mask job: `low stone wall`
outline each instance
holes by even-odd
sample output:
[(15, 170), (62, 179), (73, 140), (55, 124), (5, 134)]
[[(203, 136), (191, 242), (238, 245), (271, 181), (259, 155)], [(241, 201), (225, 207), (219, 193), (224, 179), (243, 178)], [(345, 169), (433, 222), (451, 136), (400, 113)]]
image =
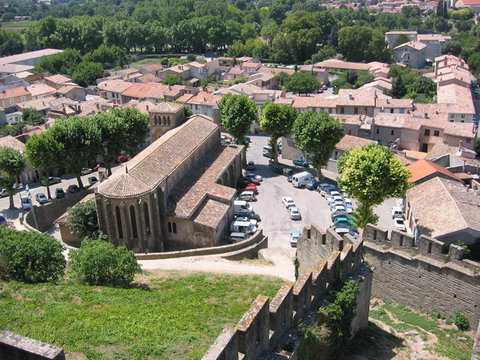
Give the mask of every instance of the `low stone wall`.
[(472, 356), (471, 360), (480, 360), (480, 324), (479, 324), (475, 339), (474, 347), (473, 349)]
[[(227, 329), (223, 331), (205, 355), (202, 360), (249, 360), (256, 359), (260, 356), (267, 358), (269, 353), (277, 351), (284, 336), (303, 320), (305, 316), (323, 301), (330, 288), (333, 281), (339, 277), (344, 280), (350, 279), (357, 272), (361, 266), (363, 254), (363, 245), (361, 241), (353, 241), (349, 238), (339, 243), (337, 237), (331, 244), (326, 242), (320, 245), (334, 249), (328, 259), (317, 260), (316, 265), (304, 271), (294, 284), (284, 284), (272, 299), (265, 296), (259, 295), (234, 329)], [(367, 326), (372, 273), (368, 268), (363, 268), (366, 272), (357, 275), (357, 281), (360, 285), (360, 293), (357, 299), (356, 317), (351, 327), (354, 331)], [(305, 229), (304, 234), (299, 240), (297, 245), (299, 250), (310, 241), (312, 232)]]
[(388, 232), (376, 226), (368, 225), (363, 234), (366, 261), (375, 268), (373, 282), (372, 293), (374, 297), (385, 298), (408, 305), (414, 308), (428, 313), (437, 312), (446, 317), (453, 317), (456, 312), (461, 312), (469, 318), (471, 326), (475, 328), (479, 322), (480, 312), (480, 264), (468, 260), (463, 260), (463, 249), (453, 244), (446, 248), (443, 242), (424, 236), (419, 238), (418, 247), (414, 246), (413, 238), (405, 233), (394, 231), (388, 237)]
[[(167, 252), (149, 253), (136, 253), (135, 255), (138, 260), (164, 259), (186, 257), (208, 255), (224, 254), (238, 251), (253, 246), (251, 245), (259, 244), (268, 245), (268, 241), (264, 235), (262, 230), (259, 230), (249, 238), (243, 241), (237, 242), (232, 244), (220, 246), (191, 249)], [(245, 253), (247, 254), (242, 257), (248, 257), (253, 255)], [(263, 247), (257, 247), (257, 253)]]
[(69, 193), (64, 199), (56, 199), (50, 203), (39, 206), (34, 205), (34, 209), (28, 212), (25, 219), (29, 225), (43, 232), (50, 228), (54, 221), (67, 211), (68, 208), (73, 206), (90, 193), (88, 190), (83, 190), (79, 192), (72, 194)]
[(4, 331), (0, 333), (0, 359), (5, 360), (65, 360), (65, 355), (63, 349), (54, 346), (49, 344), (43, 343), (33, 339), (25, 337), (9, 331)]

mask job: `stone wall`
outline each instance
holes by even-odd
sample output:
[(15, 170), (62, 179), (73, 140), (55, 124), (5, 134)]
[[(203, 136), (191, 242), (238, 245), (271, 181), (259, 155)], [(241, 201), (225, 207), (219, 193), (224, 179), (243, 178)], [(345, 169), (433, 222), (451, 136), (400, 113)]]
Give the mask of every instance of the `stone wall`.
[[(276, 358), (275, 356), (285, 343), (284, 338), (313, 310), (318, 309), (319, 304), (325, 300), (325, 296), (330, 289), (333, 281), (339, 277), (343, 280), (354, 279), (360, 284), (360, 293), (357, 299), (356, 317), (352, 324), (352, 330), (356, 331), (361, 328), (367, 326), (371, 283), (373, 278), (370, 269), (362, 266), (363, 248), (363, 243), (352, 238), (340, 239), (332, 234), (322, 234), (315, 226), (304, 229), (304, 234), (298, 241), (297, 250), (301, 255), (302, 272), (294, 284), (284, 284), (272, 299), (265, 296), (259, 295), (234, 329), (225, 329), (220, 335), (205, 355), (202, 360), (250, 360), (260, 358)], [(309, 256), (306, 247), (311, 247), (316, 243), (317, 249), (312, 248), (312, 252)], [(320, 254), (330, 254), (321, 260)], [(295, 354), (295, 349), (290, 349), (291, 353)], [(313, 264), (310, 268), (306, 264)]]
[(65, 360), (65, 355), (63, 349), (56, 347), (52, 345), (40, 342), (36, 340), (19, 335), (9, 331), (4, 331), (0, 333), (0, 359), (5, 360)]
[(473, 350), (471, 360), (480, 360), (480, 323), (475, 337), (475, 341)]
[(399, 303), (405, 304), (424, 312), (437, 312), (446, 317), (452, 317), (455, 312), (461, 312), (467, 316), (472, 327), (477, 327), (480, 315), (480, 264), (467, 260), (463, 260), (463, 249), (455, 245), (450, 245), (447, 249), (443, 242), (424, 236), (419, 237), (418, 247), (413, 246), (413, 238), (402, 232), (394, 231), (388, 237), (388, 232), (377, 227), (368, 225), (363, 234), (366, 261), (375, 268), (373, 279), (372, 293), (373, 297), (387, 298)]
[(35, 205), (33, 210), (29, 211), (26, 217), (26, 222), (31, 226), (43, 232), (50, 228), (55, 220), (67, 211), (68, 208), (73, 206), (86, 196), (88, 195), (89, 191), (87, 190), (83, 190), (77, 193), (68, 193), (66, 197), (61, 199), (56, 199), (51, 202), (44, 205), (38, 206)]

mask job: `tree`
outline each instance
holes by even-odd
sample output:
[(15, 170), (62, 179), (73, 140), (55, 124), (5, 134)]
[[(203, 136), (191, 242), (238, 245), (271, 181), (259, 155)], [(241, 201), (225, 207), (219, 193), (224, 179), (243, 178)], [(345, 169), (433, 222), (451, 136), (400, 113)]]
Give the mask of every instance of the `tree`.
[(339, 159), (338, 168), (340, 175), (339, 186), (359, 202), (359, 206), (355, 211), (355, 220), (357, 227), (364, 227), (366, 223), (365, 219), (371, 220), (373, 213), (372, 207), (380, 204), (385, 200), (392, 197), (403, 197), (409, 186), (408, 179), (410, 176), (410, 171), (405, 168), (399, 159), (395, 158), (393, 152), (389, 149), (377, 144), (371, 144), (361, 148), (356, 148), (346, 151), (344, 155)]
[(16, 192), (14, 185), (18, 181), (21, 174), (25, 168), (26, 164), (25, 157), (19, 151), (12, 148), (0, 148), (0, 185), (8, 192), (9, 196), (10, 204), (9, 209), (14, 209), (14, 205), (13, 196)]
[(58, 280), (62, 278), (64, 271), (66, 262), (62, 252), (62, 248), (58, 241), (48, 234), (35, 232), (25, 231), (20, 232), (6, 227), (0, 227), (0, 262), (5, 263), (6, 274), (0, 276), (10, 278), (28, 283), (49, 282)]
[(71, 229), (73, 234), (78, 237), (84, 239), (82, 238), (99, 239), (102, 235), (99, 228), (97, 211), (94, 199), (85, 202), (81, 202), (77, 204), (73, 207), (69, 209), (69, 215), (67, 221), (67, 226)]
[(394, 79), (392, 85), (392, 96), (395, 98), (401, 98), (406, 95), (407, 91), (403, 78), (403, 76), (399, 76), (395, 78)]
[(123, 144), (122, 149), (132, 156), (136, 154), (140, 145), (144, 143), (150, 130), (150, 123), (148, 115), (141, 113), (137, 108), (127, 107), (122, 109), (116, 108), (110, 110), (110, 113), (121, 121), (125, 127), (125, 132), (123, 136)]
[(27, 124), (42, 124), (45, 122), (45, 118), (36, 110), (32, 108), (27, 108), (22, 111), (22, 121)]
[(302, 72), (296, 72), (287, 79), (285, 83), (286, 90), (301, 94), (307, 94), (316, 92), (320, 86), (319, 82), (315, 76), (310, 74), (306, 74)]
[(271, 135), (271, 141), (270, 141), (273, 151), (273, 156), (274, 162), (278, 162), (277, 153), (278, 155), (277, 146), (277, 139), (290, 133), (294, 122), (297, 116), (296, 110), (288, 105), (279, 105), (272, 102), (268, 102), (262, 107), (260, 121), (261, 130)]
[(99, 285), (119, 287), (128, 287), (132, 282), (135, 274), (140, 273), (141, 269), (132, 251), (127, 250), (125, 246), (116, 247), (111, 243), (101, 240), (84, 240), (79, 249), (70, 253), (70, 267), (73, 274), (77, 279), (90, 285)]
[(252, 123), (258, 121), (258, 111), (254, 100), (250, 99), (247, 96), (241, 95), (226, 94), (221, 100), (219, 104), (221, 113), (221, 120), (222, 124), (230, 133), (235, 139), (236, 137), (238, 143), (242, 145), (244, 144), (244, 136), (248, 133)]
[(53, 74), (65, 74), (69, 76), (73, 76), (78, 65), (82, 62), (82, 58), (80, 54), (77, 50), (71, 49), (65, 49), (65, 51), (54, 55), (49, 57), (43, 57), (39, 63), (35, 66), (34, 71), (36, 73), (40, 73), (45, 72)]
[(98, 153), (99, 144), (101, 139), (100, 135), (100, 131), (93, 122), (90, 117), (75, 117), (63, 118), (58, 119), (50, 130), (54, 139), (63, 145), (62, 152), (62, 162), (68, 173), (75, 175), (77, 178), (79, 188), (83, 188), (83, 184), (81, 178), (81, 169), (95, 158)]
[(321, 176), (321, 166), (326, 165), (336, 145), (343, 136), (343, 127), (338, 121), (325, 112), (319, 113), (308, 111), (300, 114), (295, 121), (292, 129), (293, 135), (293, 139), (298, 148), (304, 152), (309, 154), (312, 161), (313, 166), (317, 168), (319, 179)]
[(96, 79), (104, 77), (107, 74), (100, 63), (97, 63), (82, 61), (76, 68), (75, 72), (73, 73), (72, 80), (79, 85), (84, 87), (95, 84)]
[(183, 80), (181, 76), (177, 76), (169, 75), (170, 76), (166, 76), (164, 80), (162, 82), (167, 85), (181, 85)]
[(476, 72), (476, 71), (480, 70), (480, 53), (478, 52), (476, 52), (469, 56), (467, 61), (472, 70)]
[(17, 54), (22, 53), (24, 49), (24, 45), (20, 34), (18, 31), (0, 30), (0, 56), (5, 56)]
[(449, 54), (457, 56), (459, 56), (462, 51), (462, 45), (460, 42), (456, 41), (447, 41), (441, 48), (441, 53), (444, 54)]
[(340, 29), (338, 39), (340, 52), (345, 55), (346, 59), (349, 61), (365, 62), (376, 61), (382, 61), (389, 62), (391, 55), (386, 47), (386, 43), (383, 34), (379, 31), (366, 26), (352, 26), (350, 27), (345, 27)]
[(274, 75), (274, 79), (281, 85), (279, 86), (284, 86), (286, 82), (290, 76), (285, 72), (282, 71)]
[(432, 97), (436, 92), (436, 85), (434, 81), (429, 78), (422, 76), (417, 76), (414, 81), (410, 84), (409, 89), (414, 92), (418, 94), (425, 94), (427, 98), (428, 97)]
[[(54, 169), (59, 168), (62, 163), (62, 159), (64, 151), (64, 146), (54, 138), (51, 131), (48, 130), (40, 134), (34, 134), (30, 137), (25, 145), (25, 151), (29, 162), (35, 167), (42, 168), (44, 172), (44, 178), (48, 179), (49, 176), (53, 174)], [(48, 198), (51, 199), (50, 185), (48, 181), (46, 181)]]

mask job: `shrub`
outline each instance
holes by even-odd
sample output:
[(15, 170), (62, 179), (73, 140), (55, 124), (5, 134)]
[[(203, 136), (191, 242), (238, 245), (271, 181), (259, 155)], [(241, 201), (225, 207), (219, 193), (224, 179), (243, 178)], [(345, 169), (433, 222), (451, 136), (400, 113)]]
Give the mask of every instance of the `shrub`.
[(141, 268), (137, 262), (133, 252), (128, 250), (125, 246), (116, 247), (112, 244), (102, 240), (84, 240), (79, 250), (70, 253), (71, 260), (70, 264), (70, 268), (73, 274), (77, 279), (90, 285), (102, 285), (120, 287), (128, 287), (132, 282), (135, 274), (141, 272)]
[(98, 218), (95, 202), (94, 200), (90, 200), (85, 202), (81, 202), (69, 209), (69, 216), (67, 220), (67, 225), (71, 230), (74, 235), (80, 238), (88, 237), (96, 239), (102, 236), (99, 229)]
[(0, 277), (12, 279), (29, 283), (49, 282), (58, 280), (63, 276), (65, 267), (66, 261), (62, 253), (62, 247), (52, 236), (42, 233), (24, 231), (20, 232), (4, 227), (0, 227)]
[(454, 323), (457, 327), (460, 330), (465, 331), (469, 330), (470, 326), (468, 318), (462, 313), (460, 312), (455, 312), (454, 317)]

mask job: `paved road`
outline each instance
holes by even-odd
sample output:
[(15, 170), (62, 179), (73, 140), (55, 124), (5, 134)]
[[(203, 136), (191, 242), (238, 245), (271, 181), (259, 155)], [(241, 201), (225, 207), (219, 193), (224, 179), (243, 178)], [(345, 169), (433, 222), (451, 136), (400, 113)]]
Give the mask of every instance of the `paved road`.
[[(327, 202), (318, 192), (305, 189), (296, 189), (287, 181), (287, 177), (274, 173), (269, 163), (269, 159), (263, 156), (262, 148), (268, 143), (269, 137), (261, 135), (251, 135), (252, 142), (247, 152), (247, 160), (253, 160), (257, 166), (255, 172), (265, 177), (263, 183), (258, 187), (259, 193), (257, 202), (251, 203), (254, 209), (262, 217), (261, 227), (269, 238), (269, 247), (290, 248), (290, 233), (295, 230), (302, 230), (304, 226), (312, 224), (318, 225), (320, 229), (325, 230), (332, 224), (330, 211)], [(379, 217), (379, 226), (390, 230), (394, 228), (393, 220), (390, 215), (390, 207), (401, 205), (401, 199), (390, 199), (374, 209)], [(290, 220), (288, 212), (280, 199), (285, 196), (289, 196), (293, 198), (302, 215), (302, 220), (298, 221)], [(293, 166), (293, 162), (279, 158), (282, 163)], [(295, 166), (294, 172), (305, 171), (305, 168)], [(334, 178), (335, 174), (325, 172), (326, 177)], [(313, 173), (314, 169), (308, 169)], [(326, 181), (331, 182), (328, 178)]]

